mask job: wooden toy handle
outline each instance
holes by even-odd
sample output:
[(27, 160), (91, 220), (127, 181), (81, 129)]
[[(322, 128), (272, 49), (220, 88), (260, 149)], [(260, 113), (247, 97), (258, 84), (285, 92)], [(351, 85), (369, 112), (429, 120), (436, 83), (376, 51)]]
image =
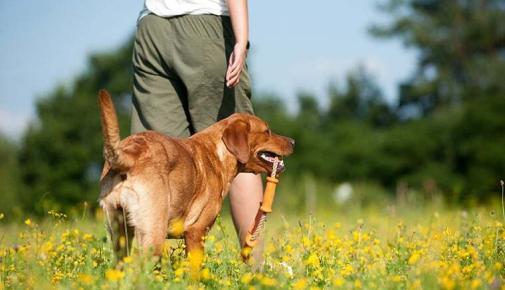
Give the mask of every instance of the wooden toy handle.
[(263, 212), (268, 213), (272, 212), (272, 206), (275, 195), (276, 188), (277, 184), (279, 181), (277, 178), (273, 177), (267, 177), (266, 180), (266, 187), (264, 193), (263, 200), (262, 204), (260, 208)]
[(266, 185), (265, 190), (263, 196), (263, 200), (257, 214), (251, 229), (247, 233), (241, 253), (241, 255), (244, 261), (247, 261), (253, 248), (257, 245), (258, 241), (255, 237), (256, 231), (261, 230), (258, 227), (262, 228), (265, 221), (266, 215), (272, 211), (272, 206), (275, 195), (276, 187), (279, 181), (278, 179), (272, 176), (268, 176), (266, 179)]

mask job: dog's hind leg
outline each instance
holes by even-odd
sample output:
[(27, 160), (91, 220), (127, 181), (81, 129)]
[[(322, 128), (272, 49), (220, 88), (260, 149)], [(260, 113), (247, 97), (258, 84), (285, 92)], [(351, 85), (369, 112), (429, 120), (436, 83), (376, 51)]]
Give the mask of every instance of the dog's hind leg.
[(135, 227), (137, 237), (136, 237), (139, 246), (142, 251), (147, 252), (152, 251), (152, 254), (156, 256), (161, 257), (165, 240), (168, 232), (168, 216), (166, 204), (162, 201), (155, 202), (157, 201), (146, 199), (140, 199), (140, 201), (132, 210), (132, 215)]
[(152, 226), (147, 228), (137, 229), (137, 239), (139, 242), (141, 249), (145, 252), (151, 252), (154, 256), (161, 257), (163, 253), (164, 244), (167, 234), (167, 230), (166, 226)]

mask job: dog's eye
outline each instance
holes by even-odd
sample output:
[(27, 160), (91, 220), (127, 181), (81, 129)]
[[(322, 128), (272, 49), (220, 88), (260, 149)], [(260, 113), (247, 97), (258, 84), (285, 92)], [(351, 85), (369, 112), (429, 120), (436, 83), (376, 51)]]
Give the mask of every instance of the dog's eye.
[(270, 129), (266, 129), (264, 132), (264, 134), (268, 135), (269, 137), (271, 134), (271, 130)]

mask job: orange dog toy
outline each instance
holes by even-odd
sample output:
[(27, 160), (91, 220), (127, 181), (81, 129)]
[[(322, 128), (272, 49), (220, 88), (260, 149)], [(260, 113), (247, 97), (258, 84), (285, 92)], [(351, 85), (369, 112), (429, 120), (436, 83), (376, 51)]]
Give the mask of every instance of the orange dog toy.
[(268, 213), (272, 212), (272, 206), (275, 195), (276, 187), (279, 181), (277, 178), (277, 168), (280, 161), (276, 156), (273, 163), (273, 167), (271, 175), (266, 178), (266, 185), (265, 190), (263, 196), (263, 200), (256, 216), (253, 224), (251, 228), (246, 236), (244, 244), (241, 253), (242, 257), (245, 261), (249, 260), (252, 250), (257, 244), (260, 236), (263, 231), (266, 219)]

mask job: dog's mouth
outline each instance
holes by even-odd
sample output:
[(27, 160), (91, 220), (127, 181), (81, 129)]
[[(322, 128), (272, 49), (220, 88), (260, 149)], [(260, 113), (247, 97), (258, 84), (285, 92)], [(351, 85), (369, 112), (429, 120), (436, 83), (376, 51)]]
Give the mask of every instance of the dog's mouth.
[(272, 172), (276, 159), (278, 160), (277, 167), (277, 172), (283, 172), (285, 168), (284, 162), (282, 158), (283, 157), (272, 152), (266, 151), (260, 151), (258, 154), (258, 158), (266, 165), (268, 166), (269, 170), (269, 172)]

